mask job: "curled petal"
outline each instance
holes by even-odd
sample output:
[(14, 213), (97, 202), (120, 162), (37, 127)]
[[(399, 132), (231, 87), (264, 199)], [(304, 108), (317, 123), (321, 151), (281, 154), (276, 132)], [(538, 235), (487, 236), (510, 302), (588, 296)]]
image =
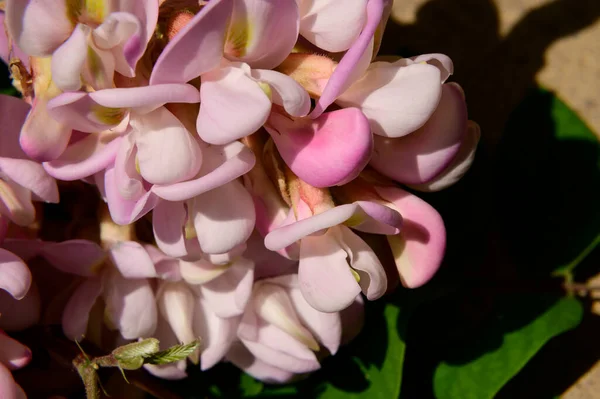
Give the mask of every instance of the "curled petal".
[(62, 317), (62, 325), (63, 331), (66, 337), (72, 340), (81, 340), (86, 333), (89, 317), (91, 310), (102, 291), (102, 284), (99, 278), (87, 279), (78, 286), (69, 299), (64, 309)]
[(94, 242), (80, 239), (59, 242), (61, 243), (46, 242), (40, 251), (40, 255), (50, 263), (55, 268), (66, 273), (87, 277), (91, 277), (96, 276), (100, 268), (103, 264), (106, 258), (106, 251)]
[(269, 84), (271, 91), (271, 98), (274, 103), (283, 107), (287, 113), (293, 116), (298, 117), (306, 116), (310, 110), (311, 102), (307, 91), (298, 83), (293, 79), (285, 74), (270, 70), (264, 70), (259, 69), (251, 71), (252, 77), (258, 80)]
[(394, 139), (381, 137), (375, 137), (375, 149), (371, 162), (371, 166), (381, 173), (399, 182), (410, 184), (421, 184), (433, 179), (443, 171), (456, 157), (467, 130), (467, 113), (465, 101), (459, 86), (452, 84), (445, 84), (443, 88), (442, 96), (439, 105), (427, 123), (422, 127), (408, 136)]
[(345, 107), (359, 107), (369, 119), (371, 129), (375, 135), (390, 137), (400, 137), (413, 132), (425, 124), (436, 109), (440, 100), (442, 90), (440, 80), (440, 70), (432, 65), (424, 64), (412, 64), (404, 67), (402, 62), (395, 63), (375, 62), (369, 68), (363, 78), (356, 82), (335, 101)]
[(225, 54), (231, 59), (248, 63), (254, 68), (271, 69), (278, 65), (290, 54), (297, 40), (299, 29), (299, 21), (298, 6), (296, 0), (282, 0), (275, 3), (268, 0), (233, 0), (233, 7), (225, 49)]
[(346, 90), (351, 83), (351, 79), (357, 75), (355, 71), (359, 66), (364, 65), (365, 51), (372, 55), (372, 49), (375, 32), (383, 15), (384, 4), (382, 0), (369, 0), (366, 6), (366, 22), (360, 34), (345, 54), (329, 79), (322, 93), (310, 115), (313, 119), (318, 117), (335, 101), (338, 96)]
[(66, 181), (72, 181), (82, 179), (86, 177), (91, 176), (103, 170), (114, 162), (120, 143), (122, 139), (115, 134), (108, 131), (99, 133), (90, 134), (81, 140), (69, 146), (58, 159), (43, 164), (44, 169), (52, 176), (58, 179)]
[(8, 251), (0, 248), (0, 288), (6, 291), (17, 300), (22, 299), (26, 294), (31, 284), (31, 274), (28, 267), (20, 258)]
[(452, 60), (447, 56), (443, 54), (435, 53), (430, 54), (425, 54), (410, 58), (415, 63), (420, 63), (425, 62), (431, 65), (435, 66), (440, 69), (441, 75), (441, 83), (444, 83), (448, 78), (448, 77), (454, 73), (454, 68)]
[(211, 144), (226, 144), (247, 136), (258, 130), (266, 121), (271, 110), (271, 101), (268, 95), (259, 84), (250, 75), (250, 69), (243, 63), (240, 68), (232, 66), (217, 69), (202, 75), (202, 80), (200, 90), (200, 96), (201, 104), (196, 126), (198, 133), (203, 140)]
[(452, 162), (437, 176), (434, 179), (419, 185), (411, 185), (410, 187), (419, 191), (430, 192), (442, 190), (454, 184), (463, 177), (470, 168), (474, 160), (476, 150), (480, 137), (480, 128), (474, 121), (468, 121), (466, 136), (461, 145), (457, 154)]
[(31, 56), (42, 57), (51, 55), (70, 35), (73, 28), (72, 21), (68, 19), (70, 4), (66, 1), (44, 0), (11, 0), (6, 3), (6, 23), (10, 36), (14, 38), (21, 49)]
[(26, 366), (30, 362), (32, 355), (31, 351), (29, 348), (0, 331), (0, 363), (11, 370), (16, 370)]
[(329, 232), (321, 236), (315, 237), (306, 237), (302, 240), (300, 248), (300, 260), (298, 274), (300, 289), (307, 302), (314, 308), (323, 312), (337, 312), (349, 306), (360, 293), (361, 289), (346, 260), (347, 254), (337, 241), (333, 233)]
[(170, 83), (182, 83), (187, 82), (217, 67), (221, 61), (226, 37), (228, 22), (232, 9), (232, 0), (220, 0), (207, 3), (199, 13), (195, 15), (189, 23), (181, 29), (178, 33), (167, 45), (155, 63), (149, 84)]
[(410, 288), (418, 287), (429, 281), (438, 269), (443, 259), (446, 241), (446, 233), (443, 221), (438, 212), (423, 200), (401, 189), (393, 187), (375, 187), (380, 196), (391, 203), (404, 217), (403, 229), (399, 235), (387, 236), (389, 241), (403, 285)]
[(293, 172), (304, 181), (315, 187), (325, 187), (344, 184), (356, 177), (369, 161), (373, 147), (373, 141), (368, 122), (364, 114), (356, 108), (347, 108), (323, 114), (315, 120), (305, 119), (292, 120), (282, 115), (276, 113), (272, 114), (266, 127), (273, 139), (283, 159)]
[(399, 213), (387, 207), (365, 201), (358, 201), (352, 204), (345, 204), (274, 230), (265, 237), (265, 245), (269, 250), (277, 251), (290, 245), (305, 237), (322, 232), (325, 229), (339, 225), (344, 224), (362, 231), (383, 234), (397, 234), (403, 221)]
[(254, 229), (255, 219), (254, 205), (250, 195), (240, 182), (233, 181), (194, 198), (191, 211), (198, 240), (203, 252), (211, 254), (221, 254), (230, 251), (247, 240)]
[(197, 284), (204, 284), (220, 276), (227, 271), (230, 265), (215, 265), (203, 259), (194, 262), (180, 261), (180, 272), (183, 279), (190, 284), (196, 285)]
[(383, 267), (373, 250), (359, 237), (348, 228), (341, 226), (335, 230), (339, 243), (348, 255), (350, 266), (355, 270), (358, 275), (359, 280), (358, 282), (363, 292), (369, 300), (374, 300), (379, 298), (386, 292), (387, 286), (387, 278)]
[(147, 192), (137, 199), (133, 200), (125, 199), (120, 195), (116, 181), (114, 168), (108, 168), (104, 175), (104, 189), (111, 217), (115, 223), (123, 225), (129, 224), (134, 222), (153, 209), (159, 201), (158, 197), (150, 191)]

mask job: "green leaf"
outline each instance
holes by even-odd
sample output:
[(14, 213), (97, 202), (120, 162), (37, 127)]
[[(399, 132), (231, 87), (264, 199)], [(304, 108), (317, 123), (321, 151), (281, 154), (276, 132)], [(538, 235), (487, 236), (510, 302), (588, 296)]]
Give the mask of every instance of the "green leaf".
[(118, 362), (119, 367), (126, 370), (133, 370), (141, 368), (145, 358), (155, 353), (159, 350), (159, 341), (154, 338), (149, 338), (138, 342), (134, 342), (117, 348), (111, 353)]
[(157, 352), (145, 357), (144, 362), (145, 363), (153, 364), (157, 365), (166, 364), (174, 362), (185, 359), (195, 351), (199, 347), (200, 343), (197, 339), (187, 344), (181, 345), (176, 345), (163, 351)]
[[(435, 394), (438, 399), (481, 399), (492, 398), (536, 353), (550, 339), (577, 326), (580, 322), (583, 314), (583, 307), (576, 298), (555, 298), (536, 295), (514, 295), (501, 303), (494, 313), (494, 319), (485, 331), (478, 331), (477, 335), (465, 338), (465, 346), (451, 348), (447, 357), (435, 370), (434, 387)], [(484, 353), (474, 358), (470, 358), (471, 353)], [(497, 333), (501, 334), (499, 346), (497, 342)], [(538, 317), (531, 316), (540, 313)]]

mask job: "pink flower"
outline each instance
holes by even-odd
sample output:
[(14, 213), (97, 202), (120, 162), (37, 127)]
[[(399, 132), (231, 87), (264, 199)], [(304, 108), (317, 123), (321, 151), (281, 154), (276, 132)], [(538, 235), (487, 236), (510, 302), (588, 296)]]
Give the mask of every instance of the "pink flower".
[(0, 397), (9, 399), (16, 398), (27, 398), (21, 387), (15, 382), (11, 374), (11, 370), (16, 370), (26, 366), (31, 359), (31, 351), (27, 347), (10, 337), (0, 330)]
[[(258, 281), (253, 288), (251, 300), (241, 320), (237, 334), (240, 342), (233, 345), (227, 355), (227, 359), (256, 378), (267, 382), (282, 383), (288, 381), (297, 374), (303, 374), (320, 368), (319, 360), (328, 354), (335, 354), (342, 342), (343, 331), (345, 327), (340, 313), (324, 313), (313, 308), (304, 298), (300, 290), (297, 276), (292, 274)], [(362, 313), (362, 306), (353, 306), (351, 311)], [(359, 330), (361, 326), (352, 326)]]

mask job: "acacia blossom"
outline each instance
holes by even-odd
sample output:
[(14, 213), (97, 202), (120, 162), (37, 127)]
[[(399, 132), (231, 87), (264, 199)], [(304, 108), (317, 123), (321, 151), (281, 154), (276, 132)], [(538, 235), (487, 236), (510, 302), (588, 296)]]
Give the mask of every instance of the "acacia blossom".
[[(141, 0), (6, 0), (6, 37), (0, 31), (0, 54), (11, 67), (13, 80), (24, 99), (0, 96), (0, 273), (0, 328), (9, 332), (29, 327), (48, 311), (37, 290), (52, 283), (34, 280), (25, 262), (35, 259), (49, 264), (56, 275), (74, 279), (58, 306), (64, 335), (71, 340), (86, 339), (105, 349), (151, 337), (159, 338), (161, 349), (201, 338), (201, 347), (189, 355), (189, 361), (204, 371), (223, 361), (230, 362), (254, 377), (272, 383), (283, 383), (321, 368), (321, 360), (355, 337), (363, 327), (363, 298), (376, 301), (401, 283), (405, 288), (417, 288), (432, 279), (442, 263), (447, 236), (441, 214), (412, 192), (441, 190), (457, 182), (471, 166), (481, 131), (475, 122), (468, 120), (465, 95), (458, 83), (448, 82), (454, 68), (450, 58), (440, 53), (388, 61), (377, 59), (392, 0)], [(36, 213), (32, 201), (59, 202), (56, 180), (91, 186), (100, 204), (75, 203), (95, 215), (84, 234), (71, 228), (76, 220), (66, 220), (61, 243), (34, 238), (48, 229), (47, 219)], [(26, 347), (0, 333), (0, 396), (22, 395), (8, 370), (26, 365), (31, 355)], [(187, 378), (187, 359), (166, 365), (143, 365), (153, 375), (167, 379)], [(9, 231), (9, 222), (31, 230), (27, 238)]]

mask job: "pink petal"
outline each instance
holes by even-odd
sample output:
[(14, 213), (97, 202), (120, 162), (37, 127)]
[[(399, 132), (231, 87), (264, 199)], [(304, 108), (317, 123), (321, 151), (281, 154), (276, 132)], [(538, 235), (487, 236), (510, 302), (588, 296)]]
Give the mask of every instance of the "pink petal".
[(320, 365), (315, 355), (312, 351), (295, 339), (275, 326), (264, 323), (259, 323), (257, 341), (253, 341), (242, 339), (243, 343), (254, 356), (266, 363), (278, 368), (295, 373), (306, 373), (319, 369)]
[(411, 185), (410, 187), (419, 191), (429, 192), (442, 190), (454, 184), (464, 176), (470, 168), (474, 160), (477, 147), (480, 137), (480, 128), (474, 121), (468, 121), (467, 128), (467, 132), (465, 137), (454, 160), (437, 176), (434, 179), (419, 185)]
[[(4, 63), (8, 65), (10, 61), (10, 57), (18, 58), (29, 71), (30, 67), (29, 56), (23, 52), (23, 50), (19, 48), (17, 44), (13, 42), (12, 45), (12, 54), (9, 54), (8, 33), (6, 29), (2, 29), (4, 30), (0, 30), (0, 57)], [(0, 15), (0, 26), (5, 26), (5, 12), (1, 10)]]
[(47, 99), (40, 97), (35, 97), (32, 108), (21, 130), (20, 139), (20, 144), (24, 152), (33, 159), (40, 161), (49, 161), (58, 158), (67, 147), (71, 134), (71, 127), (54, 119), (49, 113), (47, 106)]
[(134, 69), (139, 58), (143, 53), (147, 44), (154, 34), (158, 18), (159, 4), (159, 0), (149, 0), (140, 2), (135, 0), (120, 0), (117, 9), (120, 11), (129, 13), (134, 15), (140, 23), (141, 27), (140, 31), (129, 40), (123, 47), (123, 54), (130, 67)]
[(119, 194), (123, 199), (136, 201), (146, 193), (146, 190), (142, 176), (140, 174), (136, 165), (137, 147), (135, 147), (135, 139), (133, 134), (128, 134), (122, 139), (117, 151), (114, 164), (114, 170), (115, 182)]
[(21, 49), (31, 56), (42, 57), (51, 55), (57, 47), (69, 37), (73, 28), (72, 22), (68, 18), (68, 2), (52, 0), (13, 0), (6, 3), (6, 22), (8, 31), (15, 40)]
[(346, 90), (350, 83), (349, 79), (355, 75), (354, 71), (356, 67), (360, 65), (366, 51), (373, 43), (373, 38), (383, 14), (383, 4), (382, 0), (368, 0), (366, 8), (366, 22), (359, 36), (345, 54), (329, 79), (310, 116), (313, 120), (318, 117), (335, 101), (338, 96)]
[(88, 324), (89, 317), (91, 310), (102, 291), (102, 284), (99, 278), (86, 279), (78, 286), (69, 299), (64, 309), (62, 317), (62, 325), (63, 331), (66, 337), (75, 341), (81, 340), (86, 333)]
[[(166, 282), (160, 287), (157, 299), (158, 306), (162, 316), (168, 323), (180, 343), (189, 343), (198, 338), (193, 331), (192, 321), (194, 316), (194, 311), (195, 299), (193, 294), (186, 284), (181, 282), (176, 283)], [(198, 354), (196, 353), (189, 355), (196, 364), (198, 361)]]
[(295, 375), (294, 373), (277, 368), (254, 357), (242, 343), (234, 343), (227, 355), (227, 360), (231, 362), (248, 374), (257, 379), (269, 383), (284, 383), (292, 379)]
[(298, 6), (294, 0), (286, 0), (275, 3), (268, 0), (233, 0), (233, 7), (225, 49), (226, 56), (230, 59), (248, 63), (254, 68), (271, 69), (280, 64), (292, 51), (297, 39), (299, 30), (299, 21)]
[(27, 347), (0, 331), (0, 364), (4, 365), (10, 370), (16, 370), (26, 366), (30, 362), (32, 355), (31, 350)]
[(31, 284), (31, 274), (28, 267), (20, 258), (4, 249), (0, 248), (0, 289), (6, 290), (13, 297), (18, 300), (24, 298)]
[(41, 250), (40, 255), (50, 263), (55, 268), (66, 273), (87, 277), (92, 277), (97, 275), (100, 268), (106, 259), (106, 251), (97, 244), (91, 241), (77, 239), (60, 242), (61, 243), (46, 242)]
[(22, 159), (28, 159), (27, 155), (23, 151), (19, 143), (19, 135), (22, 126), (31, 108), (26, 102), (15, 97), (4, 95), (0, 95), (0, 122), (3, 128), (3, 132), (0, 136), (0, 157), (4, 157)]
[(372, 300), (377, 299), (385, 294), (387, 287), (387, 278), (383, 267), (373, 250), (358, 236), (347, 227), (341, 226), (335, 229), (339, 242), (348, 255), (350, 265), (356, 272), (360, 278), (359, 284), (367, 299)]
[(7, 331), (20, 331), (33, 326), (39, 322), (41, 313), (41, 305), (39, 292), (35, 284), (32, 284), (25, 297), (19, 300), (14, 299), (10, 294), (0, 289), (0, 329)]
[(366, 8), (367, 0), (346, 0), (343, 5), (343, 9), (337, 1), (333, 0), (303, 0), (299, 2), (301, 19), (300, 24), (300, 31), (301, 35), (313, 44), (322, 49), (331, 52), (339, 52), (347, 50), (357, 39), (365, 23), (367, 17), (366, 12)]
[(315, 309), (324, 312), (336, 312), (348, 307), (361, 292), (361, 288), (352, 273), (346, 259), (348, 255), (340, 246), (331, 231), (321, 236), (315, 237), (307, 237), (302, 240), (300, 250), (300, 261), (298, 273), (300, 288), (307, 302)]
[(35, 221), (35, 209), (31, 201), (31, 192), (27, 189), (12, 181), (8, 176), (4, 175), (2, 179), (0, 179), (0, 213), (7, 217), (16, 224), (22, 226), (27, 226)]
[(402, 219), (399, 213), (387, 207), (365, 201), (359, 201), (352, 204), (345, 204), (315, 215), (271, 231), (265, 238), (265, 245), (269, 250), (277, 251), (290, 245), (303, 238), (320, 232), (325, 229), (346, 223), (351, 227), (361, 231), (382, 234), (398, 234)]
[(440, 69), (441, 75), (441, 83), (444, 83), (448, 78), (448, 77), (454, 73), (454, 68), (452, 60), (447, 56), (443, 54), (435, 53), (430, 54), (425, 54), (410, 58), (416, 63), (420, 63), (425, 62), (431, 65), (435, 66)]
[(388, 240), (392, 249), (403, 286), (411, 288), (419, 287), (428, 281), (438, 269), (443, 259), (446, 242), (446, 234), (443, 220), (437, 211), (423, 200), (401, 189), (393, 187), (376, 187), (376, 190), (381, 197), (392, 203), (397, 210), (403, 215), (404, 219), (403, 229), (399, 235), (388, 236)]
[(251, 295), (254, 278), (253, 272), (254, 268), (253, 262), (242, 258), (236, 262), (224, 273), (220, 276), (201, 286), (202, 297), (209, 303), (211, 308), (216, 315), (220, 317), (230, 317), (237, 316), (242, 314)]
[(266, 127), (273, 139), (282, 157), (293, 172), (304, 181), (315, 187), (325, 187), (344, 184), (356, 177), (369, 161), (373, 147), (373, 141), (367, 119), (361, 111), (355, 108), (347, 108), (323, 114), (315, 120), (305, 119), (292, 120), (273, 112)]
[[(144, 364), (144, 368), (156, 377), (169, 380), (179, 380), (187, 377), (186, 369), (187, 365), (186, 359), (169, 364), (159, 365)], [(167, 323), (165, 319), (159, 316), (157, 327), (153, 335), (157, 339), (160, 341), (160, 347), (162, 351), (172, 346), (180, 344), (168, 323)]]
[(144, 245), (145, 248), (152, 261), (154, 264), (158, 278), (163, 279), (169, 281), (178, 281), (182, 279), (181, 272), (180, 274), (179, 260), (166, 255), (156, 247), (152, 245)]
[(247, 136), (255, 132), (267, 121), (271, 108), (271, 100), (258, 83), (250, 75), (250, 68), (243, 63), (239, 68), (232, 66), (217, 69), (203, 74), (201, 78), (200, 95), (201, 104), (196, 126), (199, 135), (206, 142), (212, 144), (226, 144)]
[(149, 255), (143, 246), (136, 242), (130, 241), (120, 241), (111, 246), (108, 252), (109, 257), (113, 264), (124, 278), (131, 279), (139, 279), (156, 277), (156, 272), (154, 264)]
[(227, 271), (230, 265), (215, 265), (204, 259), (201, 259), (193, 262), (181, 260), (180, 262), (180, 272), (183, 279), (190, 284), (195, 285), (204, 284), (220, 276)]
[(310, 110), (311, 105), (310, 98), (307, 91), (293, 79), (285, 74), (270, 70), (259, 69), (251, 70), (252, 77), (260, 81), (268, 84), (271, 89), (271, 99), (273, 103), (282, 106), (289, 115), (299, 117), (306, 116)]
[(251, 196), (239, 181), (233, 181), (194, 198), (191, 213), (202, 252), (212, 254), (221, 254), (230, 251), (247, 240), (252, 232), (255, 221), (254, 205)]
[(412, 64), (404, 67), (402, 62), (394, 63), (376, 62), (371, 65), (362, 79), (355, 83), (335, 101), (345, 107), (359, 107), (365, 114), (369, 120), (372, 132), (377, 135), (391, 137), (400, 137), (415, 131), (426, 123), (435, 110), (440, 100), (441, 93), (440, 72), (438, 68), (425, 64)]
[(193, 86), (189, 84), (177, 83), (179, 84), (158, 84), (147, 86), (108, 89), (104, 90), (99, 90), (89, 94), (90, 98), (102, 106), (110, 108), (134, 108), (140, 113), (147, 113), (168, 103), (195, 103), (199, 102), (199, 94), (197, 89)]
[(144, 194), (137, 200), (129, 200), (122, 197), (118, 191), (115, 176), (115, 170), (112, 168), (108, 168), (104, 176), (104, 188), (111, 217), (115, 223), (123, 225), (129, 224), (134, 222), (153, 209), (160, 200), (153, 192), (149, 191)]
[(16, 183), (29, 190), (39, 198), (45, 202), (58, 203), (59, 197), (58, 189), (55, 180), (47, 174), (43, 167), (38, 163), (33, 161), (21, 159), (0, 158), (0, 170), (9, 177)]
[(122, 139), (115, 134), (108, 131), (99, 133), (89, 134), (83, 139), (69, 146), (58, 159), (43, 164), (44, 169), (52, 176), (60, 180), (67, 181), (72, 181), (82, 179), (86, 177), (91, 176), (103, 170), (114, 162), (118, 148)]
[(247, 249), (244, 253), (245, 258), (252, 259), (255, 263), (255, 279), (257, 280), (281, 275), (282, 274), (294, 273), (297, 271), (298, 263), (282, 256), (276, 252), (267, 249), (264, 245), (264, 240), (260, 234), (255, 230), (247, 242)]
[(106, 308), (105, 313), (108, 319), (120, 332), (124, 339), (134, 339), (148, 337), (152, 336), (157, 324), (157, 312), (153, 290), (148, 280), (144, 279), (125, 279), (115, 270), (110, 270), (105, 276), (103, 296), (106, 304)]
[[(200, 172), (201, 176), (197, 178), (183, 182), (167, 185), (155, 185), (152, 190), (158, 196), (169, 201), (180, 201), (189, 199), (209, 191), (226, 184), (240, 177), (251, 170), (255, 164), (255, 158), (253, 153), (249, 148), (238, 142), (234, 142), (224, 147), (217, 146), (213, 146), (203, 149), (203, 164)], [(215, 152), (219, 160), (218, 166), (211, 167), (214, 162)]]
[(75, 91), (80, 89), (82, 83), (81, 76), (88, 54), (88, 40), (91, 30), (89, 26), (82, 24), (77, 24), (70, 37), (54, 51), (51, 63), (52, 80), (58, 88), (64, 91)]
[(375, 149), (371, 162), (371, 166), (381, 173), (399, 182), (410, 184), (418, 184), (426, 182), (434, 178), (444, 170), (456, 156), (459, 150), (467, 129), (467, 114), (466, 105), (460, 88), (452, 84), (447, 84), (443, 86), (442, 98), (437, 109), (430, 119), (423, 127), (406, 137), (394, 139), (375, 136)]
[(201, 370), (206, 370), (211, 368), (215, 365), (225, 356), (236, 336), (237, 327), (239, 322), (239, 317), (223, 318), (217, 316), (212, 309), (206, 300), (200, 298), (196, 303), (194, 314), (194, 330), (196, 334), (202, 338)]
[(20, 388), (15, 382), (10, 371), (2, 364), (0, 362), (0, 397), (10, 399), (21, 399), (20, 392), (19, 393)]
[(221, 61), (227, 30), (228, 23), (232, 10), (232, 0), (220, 0), (207, 3), (198, 14), (194, 16), (190, 22), (181, 29), (175, 37), (171, 39), (155, 63), (150, 80), (150, 84), (169, 83), (182, 83), (187, 82), (217, 67)]
[(171, 256), (176, 257), (186, 256), (187, 252), (185, 243), (184, 228), (187, 217), (187, 213), (182, 202), (176, 202), (162, 201), (153, 209), (152, 220), (153, 230), (155, 239), (158, 246), (162, 251)]
[(143, 116), (138, 116), (131, 121), (132, 126), (136, 132), (135, 141), (137, 148), (137, 159), (141, 176), (151, 184), (168, 184), (180, 182), (194, 177), (200, 169), (202, 158), (201, 150), (196, 140), (176, 117), (165, 108), (161, 107)]

